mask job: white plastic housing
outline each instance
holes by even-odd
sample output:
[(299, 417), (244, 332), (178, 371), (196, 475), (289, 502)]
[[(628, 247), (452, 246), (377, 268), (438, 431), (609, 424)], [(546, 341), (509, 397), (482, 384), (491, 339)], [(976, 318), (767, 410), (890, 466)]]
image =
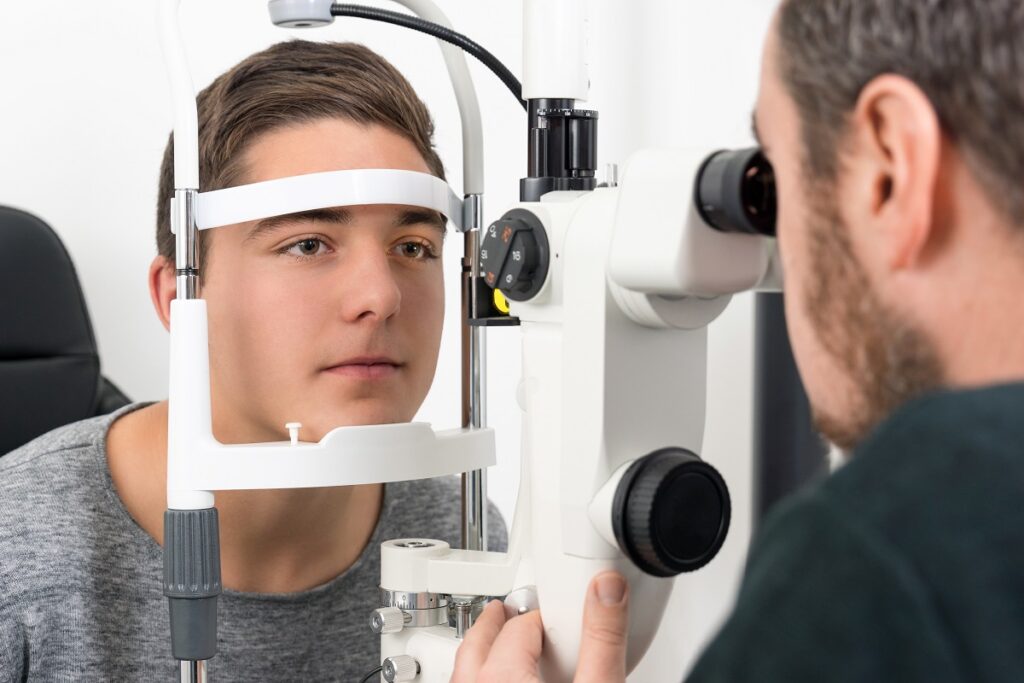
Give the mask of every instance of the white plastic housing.
[(625, 473), (635, 461), (630, 461), (620, 466), (602, 486), (592, 500), (588, 508), (588, 517), (591, 523), (605, 541), (612, 547), (618, 547), (618, 541), (614, 534), (612, 513), (614, 509), (613, 501), (619, 485)]
[(453, 672), (456, 653), (462, 641), (456, 638), (455, 629), (443, 626), (407, 628), (396, 634), (383, 635), (381, 639), (382, 648), (381, 661), (387, 657), (408, 654), (418, 662), (420, 669), (419, 675), (415, 680), (419, 682), (428, 682), (448, 683)]
[(613, 236), (618, 190), (598, 190), (570, 202), (558, 202), (558, 192), (546, 197), (544, 202), (518, 206), (533, 211), (545, 221), (553, 255), (549, 280), (540, 296), (526, 303), (512, 303), (512, 313), (523, 321), (523, 357), (524, 457), (529, 463), (530, 507), (529, 534), (520, 554), (533, 564), (533, 581), (544, 618), (546, 643), (542, 663), (544, 681), (571, 681), (575, 670), (586, 587), (593, 576), (610, 568), (624, 573), (631, 585), (630, 624), (627, 669), (631, 670), (646, 651), (658, 627), (672, 582), (644, 575), (609, 542), (590, 520), (589, 509), (595, 494), (621, 466), (660, 447), (674, 445), (700, 452), (704, 421), (706, 330), (653, 329), (635, 324), (616, 304), (607, 283), (607, 265)]
[[(542, 662), (543, 679), (552, 683), (571, 680), (576, 666), (585, 591), (593, 575), (615, 568), (630, 582), (630, 634), (626, 665), (632, 670), (654, 639), (673, 581), (644, 575), (619, 551), (604, 512), (609, 511), (608, 492), (629, 462), (660, 448), (675, 446), (701, 453), (706, 385), (706, 328), (695, 323), (694, 329), (639, 324), (618, 304), (607, 272), (617, 220), (618, 189), (600, 189), (589, 193), (550, 193), (542, 202), (516, 205), (535, 214), (545, 226), (551, 253), (548, 278), (537, 295), (528, 302), (511, 302), (512, 313), (522, 321), (523, 376), (518, 396), (524, 414), (521, 490), (506, 555), (437, 549), (419, 554), (385, 544), (382, 548), (382, 587), (393, 590), (474, 595), (502, 595), (513, 589), (535, 585), (545, 624), (545, 647)], [(433, 683), (448, 680), (452, 663), (437, 653), (454, 653), (453, 636), (442, 628), (410, 629), (382, 638), (382, 656), (424, 653), (420, 680)], [(685, 297), (665, 302), (667, 319), (707, 320), (706, 301)], [(674, 203), (676, 195), (660, 195), (661, 203)], [(646, 244), (652, 259), (660, 258), (659, 250)], [(719, 311), (727, 298), (713, 302)]]
[(268, 10), (272, 21), (275, 25), (287, 28), (304, 28), (319, 27), (331, 24), (335, 20), (330, 11), (333, 0), (268, 0)]
[(586, 0), (524, 0), (523, 31), (523, 95), (524, 99), (547, 98), (567, 98), (585, 101), (589, 95), (589, 82), (587, 53), (587, 23)]
[(700, 168), (711, 150), (687, 149), (650, 149), (638, 151), (629, 158), (622, 181), (616, 215), (616, 233), (611, 248), (608, 269), (611, 280), (620, 287), (634, 292), (665, 297), (695, 297), (712, 298), (752, 289), (762, 281), (769, 269), (775, 249), (774, 240), (762, 236), (724, 233), (709, 227), (700, 216), (695, 205), (694, 183)]

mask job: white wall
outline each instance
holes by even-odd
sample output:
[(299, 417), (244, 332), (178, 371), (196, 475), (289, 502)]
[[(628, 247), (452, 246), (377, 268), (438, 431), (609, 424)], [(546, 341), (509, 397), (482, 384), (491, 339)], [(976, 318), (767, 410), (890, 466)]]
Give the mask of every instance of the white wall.
[[(105, 373), (135, 399), (159, 399), (166, 395), (167, 337), (149, 306), (146, 269), (155, 251), (153, 234), (157, 169), (171, 124), (169, 99), (156, 37), (154, 2), (95, 0), (87, 3), (7, 3), (0, 25), (0, 202), (37, 213), (59, 232), (75, 260), (95, 327)], [(642, 146), (693, 144), (729, 147), (749, 144), (749, 116), (755, 97), (760, 45), (775, 1), (749, 0), (612, 2), (591, 1), (592, 106), (600, 110), (600, 162), (624, 162), (630, 151)], [(750, 530), (751, 297), (740, 296), (711, 328), (707, 428), (703, 455), (721, 469), (734, 495), (733, 532), (720, 556), (706, 570), (679, 579), (669, 609), (670, 618), (633, 681), (677, 680), (727, 609), (738, 579)], [(292, 34), (314, 40), (357, 40), (384, 54), (408, 77), (430, 107), (437, 121), (437, 143), (454, 188), (461, 188), (461, 153), (457, 111), (436, 45), (430, 37), (351, 18), (326, 29)], [(183, 19), (197, 88), (245, 56), (289, 35), (268, 22), (264, 3), (257, 0), (183, 1)], [(470, 60), (484, 115), (487, 181), (486, 220), (492, 220), (517, 199), (518, 181), (525, 168), (524, 114), (505, 89), (485, 68)], [(512, 399), (519, 372), (518, 332), (506, 329), (489, 332), (489, 420), (499, 433), (499, 465), (490, 472), (491, 496), (510, 519), (518, 480), (518, 412)], [(517, 73), (521, 72), (521, 3), (509, 1), (438, 0), (458, 28), (483, 44)], [(449, 265), (449, 317), (437, 379), (419, 418), (452, 427), (459, 421), (457, 262), (461, 240), (451, 239), (445, 255)]]

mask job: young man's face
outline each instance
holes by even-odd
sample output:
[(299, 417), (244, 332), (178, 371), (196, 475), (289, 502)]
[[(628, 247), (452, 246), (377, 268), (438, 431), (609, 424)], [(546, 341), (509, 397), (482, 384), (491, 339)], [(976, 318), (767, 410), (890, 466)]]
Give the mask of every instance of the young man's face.
[[(345, 207), (219, 228), (202, 234), (210, 246), (207, 262), (202, 265), (202, 293), (209, 311), (210, 366), (215, 436), (226, 442), (277, 440), (286, 436), (285, 422), (302, 422), (301, 439), (315, 441), (336, 426), (401, 422), (412, 419), (431, 385), (439, 349), (444, 307), (441, 257), (445, 227), (437, 213), (409, 206), (369, 205)], [(327, 119), (277, 128), (255, 139), (246, 150), (242, 184), (339, 169), (387, 168), (429, 172), (426, 162), (409, 140), (380, 126), (366, 126), (340, 119)]]

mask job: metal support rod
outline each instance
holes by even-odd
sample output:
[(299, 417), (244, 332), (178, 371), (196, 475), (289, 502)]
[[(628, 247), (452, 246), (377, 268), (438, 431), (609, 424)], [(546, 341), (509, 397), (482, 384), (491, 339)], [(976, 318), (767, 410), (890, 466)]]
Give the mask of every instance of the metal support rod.
[(207, 676), (206, 661), (180, 661), (180, 683), (207, 683)]
[[(199, 298), (199, 265), (198, 232), (195, 215), (195, 202), (198, 191), (194, 189), (176, 189), (171, 209), (171, 224), (176, 236), (176, 253), (175, 257), (176, 279), (176, 298), (180, 300), (193, 300)], [(206, 660), (180, 660), (180, 683), (208, 683)]]
[[(479, 257), (479, 242), (482, 226), (482, 195), (468, 195), (465, 200), (464, 224), (467, 230), (464, 237), (464, 253), (462, 261), (462, 426), (475, 429), (486, 426), (486, 349), (485, 328), (469, 325), (470, 318), (474, 317), (478, 293), (480, 268)], [(484, 470), (476, 470), (462, 474), (462, 547), (471, 550), (487, 550), (487, 513), (486, 474)]]
[(466, 633), (472, 626), (472, 612), (474, 605), (473, 601), (456, 599), (454, 603), (454, 613), (456, 628), (456, 638), (460, 640), (463, 639)]
[(199, 265), (198, 232), (195, 216), (195, 203), (198, 192), (194, 189), (176, 189), (171, 210), (171, 224), (176, 236), (176, 270), (177, 298), (186, 300), (199, 298)]

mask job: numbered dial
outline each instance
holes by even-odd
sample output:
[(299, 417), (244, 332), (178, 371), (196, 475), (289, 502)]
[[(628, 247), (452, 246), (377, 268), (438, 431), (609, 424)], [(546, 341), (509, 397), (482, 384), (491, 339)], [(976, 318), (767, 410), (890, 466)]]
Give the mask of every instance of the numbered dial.
[(485, 231), (480, 253), (481, 271), (485, 281), (491, 288), (498, 289), (508, 298), (517, 301), (527, 301), (539, 292), (547, 275), (550, 251), (544, 226), (536, 215), (523, 209), (515, 209), (508, 212), (500, 219), (491, 224)]

